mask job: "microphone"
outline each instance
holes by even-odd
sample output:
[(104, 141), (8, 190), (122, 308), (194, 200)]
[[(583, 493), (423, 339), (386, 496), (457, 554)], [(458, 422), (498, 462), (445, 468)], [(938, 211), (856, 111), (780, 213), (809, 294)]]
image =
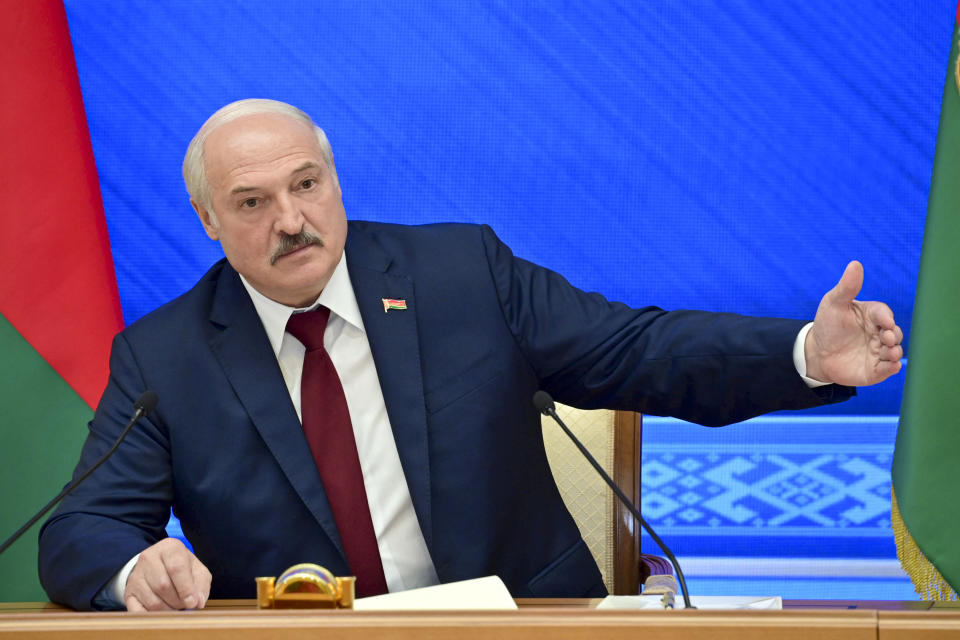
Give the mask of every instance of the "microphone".
[(141, 394), (134, 404), (134, 411), (130, 420), (110, 449), (85, 472), (78, 478), (67, 485), (61, 492), (0, 546), (0, 555), (8, 548), (52, 508), (72, 491), (106, 461), (116, 450), (132, 428), (139, 420), (153, 411), (158, 403), (158, 396), (154, 391), (148, 390)]
[(663, 552), (671, 563), (681, 586), (685, 608), (694, 609), (690, 601), (686, 582), (677, 560), (672, 552), (641, 516), (638, 510), (615, 483), (586, 448), (575, 436), (558, 416), (553, 399), (546, 391), (540, 390), (533, 395), (533, 404), (539, 412), (553, 418), (609, 486), (614, 493)]

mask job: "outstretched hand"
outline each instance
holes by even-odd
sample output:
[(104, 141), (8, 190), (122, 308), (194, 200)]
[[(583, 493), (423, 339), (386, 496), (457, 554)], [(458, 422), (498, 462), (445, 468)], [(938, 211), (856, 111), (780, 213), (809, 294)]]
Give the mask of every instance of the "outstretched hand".
[(882, 381), (901, 370), (902, 345), (903, 331), (896, 325), (892, 311), (885, 303), (873, 301), (864, 302), (855, 299), (863, 284), (864, 273), (861, 263), (854, 261), (848, 264), (838, 284), (824, 295), (818, 307), (813, 326), (807, 335), (805, 345), (807, 376), (820, 381), (851, 386), (868, 386)]

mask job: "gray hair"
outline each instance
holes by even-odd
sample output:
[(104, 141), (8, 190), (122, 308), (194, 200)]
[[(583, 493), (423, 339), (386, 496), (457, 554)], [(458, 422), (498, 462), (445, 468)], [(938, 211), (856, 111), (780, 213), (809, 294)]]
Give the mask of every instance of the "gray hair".
[(190, 198), (212, 212), (210, 189), (205, 170), (204, 145), (207, 138), (214, 130), (231, 121), (245, 116), (272, 113), (276, 113), (288, 116), (309, 126), (314, 132), (335, 184), (339, 184), (333, 161), (332, 149), (325, 133), (306, 113), (288, 103), (267, 99), (244, 99), (229, 104), (221, 108), (209, 117), (192, 139), (187, 148), (182, 167), (184, 181)]

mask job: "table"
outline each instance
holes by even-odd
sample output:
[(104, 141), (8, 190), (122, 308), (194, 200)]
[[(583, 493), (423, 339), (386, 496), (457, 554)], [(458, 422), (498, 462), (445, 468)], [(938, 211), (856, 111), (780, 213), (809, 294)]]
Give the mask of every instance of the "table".
[(74, 612), (49, 603), (0, 603), (0, 640), (14, 637), (41, 640), (142, 638), (148, 640), (175, 637), (179, 640), (248, 640), (270, 638), (295, 640), (318, 637), (373, 640), (478, 640), (492, 638), (507, 640), (564, 640), (569, 639), (610, 640), (654, 638), (666, 640), (818, 640), (933, 640), (960, 639), (960, 607), (952, 603), (873, 601), (786, 601), (783, 611), (647, 611), (593, 610), (599, 600), (519, 599), (519, 611), (473, 612), (258, 611), (253, 600), (211, 601), (203, 611), (138, 613), (114, 612), (98, 613)]

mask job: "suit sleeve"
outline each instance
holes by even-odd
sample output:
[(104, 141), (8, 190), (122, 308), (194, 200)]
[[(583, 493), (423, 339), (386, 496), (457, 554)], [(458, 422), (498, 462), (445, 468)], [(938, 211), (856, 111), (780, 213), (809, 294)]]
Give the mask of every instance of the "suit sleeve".
[[(124, 564), (143, 549), (166, 537), (165, 526), (169, 517), (172, 494), (169, 448), (158, 410), (150, 417), (143, 419), (133, 428), (117, 451), (64, 501), (41, 530), (39, 545), (39, 577), (51, 600), (82, 610), (93, 609), (95, 596)], [(122, 332), (113, 341), (109, 382), (92, 421), (74, 477), (83, 473), (110, 448), (132, 415), (134, 401), (146, 388), (129, 344)]]
[(563, 403), (584, 408), (628, 409), (655, 415), (671, 416), (709, 426), (723, 425), (781, 409), (802, 409), (849, 398), (856, 390), (835, 385), (810, 390), (795, 369), (792, 358), (793, 344), (805, 321), (749, 317), (734, 314), (684, 310), (668, 312), (655, 307), (634, 309), (573, 287), (561, 275), (515, 257), (487, 226), (483, 228), (483, 243), (505, 319), (521, 350), (540, 378), (542, 387)]

